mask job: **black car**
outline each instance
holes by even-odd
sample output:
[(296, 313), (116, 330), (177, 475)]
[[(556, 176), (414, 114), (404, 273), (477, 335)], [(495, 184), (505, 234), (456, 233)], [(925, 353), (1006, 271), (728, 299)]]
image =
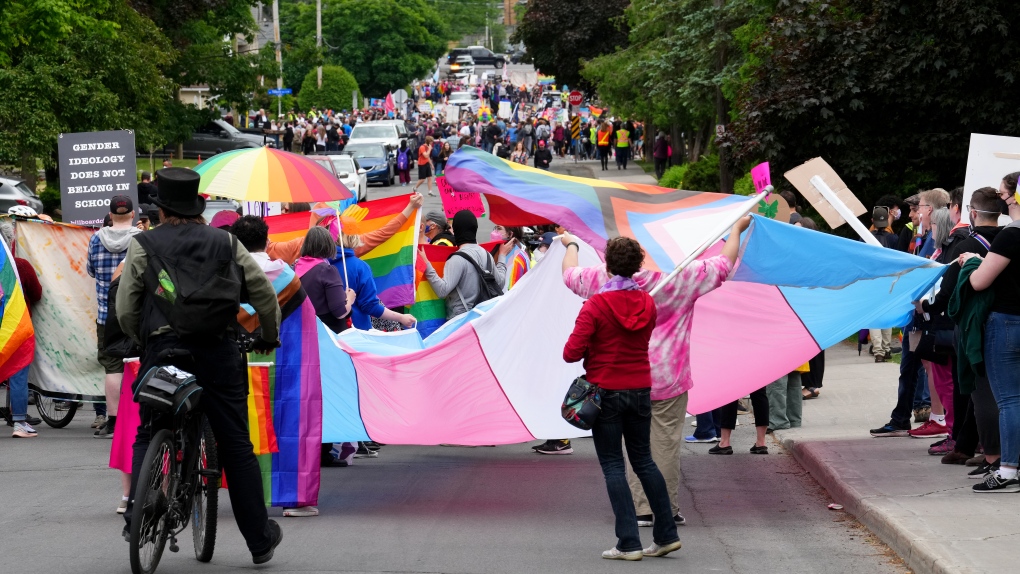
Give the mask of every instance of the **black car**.
[(470, 46), (466, 48), (458, 48), (451, 50), (447, 56), (447, 65), (455, 63), (458, 56), (466, 55), (471, 57), (475, 66), (484, 67), (494, 67), (502, 70), (506, 63), (506, 57), (502, 54), (497, 54), (481, 46)]

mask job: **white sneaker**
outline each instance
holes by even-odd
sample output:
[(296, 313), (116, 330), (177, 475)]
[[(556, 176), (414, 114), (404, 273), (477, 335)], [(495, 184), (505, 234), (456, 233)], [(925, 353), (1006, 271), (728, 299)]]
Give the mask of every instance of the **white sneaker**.
[(15, 422), (14, 424), (12, 436), (14, 438), (30, 438), (37, 437), (38, 435), (37, 431), (31, 427), (28, 423), (21, 421), (23, 422)]
[(313, 506), (303, 506), (305, 507), (288, 508), (284, 509), (283, 514), (284, 517), (309, 517), (318, 516), (319, 512), (317, 508)]
[(643, 557), (643, 551), (621, 552), (615, 547), (603, 552), (601, 557), (604, 559), (634, 561), (640, 561)]
[(97, 415), (94, 420), (92, 424), (90, 425), (92, 429), (97, 429), (101, 427), (106, 423), (107, 417), (103, 415)]
[(128, 504), (128, 500), (124, 500), (122, 499), (119, 503), (119, 504), (116, 511), (117, 513), (122, 515), (126, 513), (127, 508)]
[(654, 543), (650, 546), (642, 551), (643, 556), (656, 557), (664, 556), (681, 548), (681, 542), (678, 540), (674, 542), (660, 547), (658, 544)]

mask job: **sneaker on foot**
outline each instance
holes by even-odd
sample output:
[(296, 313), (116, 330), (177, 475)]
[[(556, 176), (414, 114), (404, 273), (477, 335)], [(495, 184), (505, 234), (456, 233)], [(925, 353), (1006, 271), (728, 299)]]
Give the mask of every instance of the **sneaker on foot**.
[(677, 513), (674, 517), (674, 521), (677, 526), (682, 526), (686, 524), (686, 519), (679, 513)]
[(127, 508), (128, 504), (128, 500), (124, 500), (122, 499), (119, 503), (117, 508), (116, 513), (122, 515), (126, 513)]
[(715, 443), (720, 441), (720, 437), (715, 437), (704, 439), (700, 439), (694, 436), (695, 435), (691, 435), (684, 438), (685, 442), (690, 443)]
[(994, 472), (998, 469), (999, 461), (992, 462), (991, 464), (983, 460), (980, 465), (969, 472), (967, 476), (971, 479), (979, 479), (983, 480), (986, 475), (991, 472)]
[(910, 428), (902, 428), (896, 426), (891, 422), (884, 426), (876, 429), (871, 429), (870, 432), (871, 436), (876, 437), (905, 437), (910, 436), (909, 434)]
[(972, 490), (977, 493), (1006, 492), (1013, 493), (1020, 492), (1020, 481), (1016, 478), (1006, 479), (1001, 477), (997, 471), (985, 475), (983, 482), (974, 485)]
[(569, 440), (565, 439), (563, 440), (559, 440), (549, 441), (534, 451), (540, 454), (551, 455), (567, 455), (572, 454), (573, 451)]
[(92, 423), (91, 423), (90, 427), (94, 429), (98, 429), (102, 427), (107, 421), (107, 417), (103, 415), (97, 415)]
[(283, 517), (312, 517), (320, 515), (316, 506), (304, 506), (303, 507), (285, 508), (283, 512)]
[(353, 454), (354, 458), (371, 458), (378, 457), (378, 451), (375, 451), (368, 448), (362, 443), (358, 442), (358, 448), (354, 455)]
[(268, 525), (272, 542), (269, 548), (266, 552), (257, 555), (253, 554), (253, 560), (254, 564), (262, 564), (270, 561), (273, 557), (276, 548), (282, 541), (283, 536), (281, 528), (275, 520), (268, 520)]
[(949, 453), (942, 457), (941, 462), (943, 464), (961, 465), (965, 465), (969, 457), (965, 453), (961, 453), (955, 450)]
[(650, 514), (646, 515), (637, 515), (637, 523), (639, 527), (651, 527), (654, 523), (654, 519), (653, 515)]
[[(956, 445), (956, 441), (950, 438), (949, 438), (939, 443), (931, 446), (928, 450), (928, 454), (935, 456), (944, 456), (952, 453)], [(962, 462), (964, 462), (969, 457), (965, 457)]]
[(12, 438), (30, 438), (37, 437), (38, 435), (37, 431), (26, 422), (20, 421), (14, 423)]
[(94, 433), (94, 438), (107, 439), (113, 439), (114, 429), (110, 427), (109, 420)]
[(654, 557), (659, 557), (664, 556), (681, 548), (681, 543), (678, 539), (677, 541), (661, 546), (655, 543), (642, 551), (643, 556)]
[(921, 426), (909, 431), (908, 435), (914, 438), (932, 437), (945, 435), (949, 434), (949, 430), (946, 425), (937, 423), (931, 419)]
[(602, 559), (634, 561), (640, 561), (644, 555), (642, 550), (627, 552), (621, 552), (615, 546), (614, 548), (604, 551), (602, 554)]

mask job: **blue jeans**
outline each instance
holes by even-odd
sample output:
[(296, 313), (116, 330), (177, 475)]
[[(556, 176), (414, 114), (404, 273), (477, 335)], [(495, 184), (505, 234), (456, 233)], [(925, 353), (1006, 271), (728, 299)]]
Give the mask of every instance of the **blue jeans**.
[(29, 366), (27, 366), (11, 376), (9, 380), (9, 391), (10, 395), (12, 420), (15, 422), (24, 422), (27, 416), (28, 402), (28, 382)]
[(721, 429), (720, 425), (721, 417), (721, 409), (716, 409), (696, 416), (697, 426), (693, 435), (697, 440), (706, 440), (721, 437)]
[(930, 392), (927, 382), (927, 373), (922, 365), (918, 368), (916, 389), (914, 395), (913, 408), (918, 409), (922, 407), (930, 407), (931, 403)]
[(653, 539), (658, 545), (666, 545), (679, 540), (665, 481), (652, 459), (650, 445), (651, 405), (650, 389), (627, 391), (603, 391), (601, 412), (592, 430), (595, 449), (605, 478), (609, 497), (615, 516), (615, 530), (618, 540), (616, 548), (625, 553), (642, 549), (634, 503), (626, 477), (622, 441), (626, 442), (628, 459), (643, 488), (654, 516)]
[(992, 312), (985, 325), (984, 355), (989, 382), (999, 410), (999, 430), (1001, 446), (1001, 466), (1017, 468), (1020, 461), (1020, 316)]
[[(901, 358), (897, 404), (891, 414), (891, 423), (896, 427), (909, 429), (913, 409), (916, 408), (917, 402), (915, 397), (918, 385), (927, 388), (926, 384), (919, 385), (918, 374), (919, 370), (923, 372), (921, 361), (909, 348), (909, 344), (904, 344)], [(903, 328), (904, 332), (910, 333), (912, 322)]]

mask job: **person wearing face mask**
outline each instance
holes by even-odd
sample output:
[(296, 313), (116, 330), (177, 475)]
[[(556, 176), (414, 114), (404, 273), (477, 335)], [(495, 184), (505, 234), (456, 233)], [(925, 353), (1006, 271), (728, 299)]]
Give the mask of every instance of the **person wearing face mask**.
[(505, 292), (510, 290), (523, 276), (530, 268), (530, 259), (520, 239), (523, 235), (523, 229), (519, 226), (508, 227), (497, 224), (490, 235), (491, 240), (504, 244), (508, 242), (512, 244), (512, 249), (504, 255), (500, 256), (501, 245), (491, 252), (495, 260), (504, 264), (507, 270), (503, 287)]
[(435, 245), (451, 247), (455, 246), (455, 238), (451, 232), (445, 216), (441, 211), (430, 211), (426, 216), (422, 224), (422, 234), (425, 239), (431, 245)]

